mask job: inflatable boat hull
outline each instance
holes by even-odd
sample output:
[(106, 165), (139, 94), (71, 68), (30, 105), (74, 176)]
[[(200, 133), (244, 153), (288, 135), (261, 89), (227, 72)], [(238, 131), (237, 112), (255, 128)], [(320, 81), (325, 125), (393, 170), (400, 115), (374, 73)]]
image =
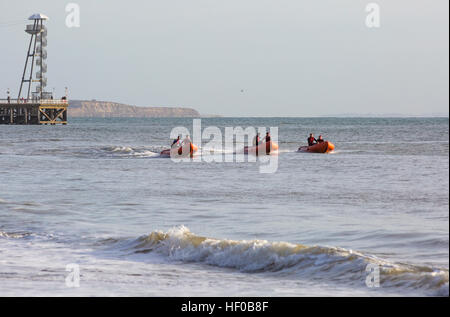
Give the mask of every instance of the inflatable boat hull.
[(190, 146), (190, 150), (188, 151), (184, 151), (184, 149), (182, 146), (178, 146), (171, 149), (166, 149), (160, 152), (160, 156), (163, 157), (188, 157), (194, 154), (198, 151), (198, 147), (195, 145), (191, 143)]
[(311, 146), (304, 146), (299, 148), (298, 151), (299, 152), (312, 153), (327, 153), (332, 152), (335, 148), (334, 144), (330, 142), (326, 141), (322, 143), (318, 143)]

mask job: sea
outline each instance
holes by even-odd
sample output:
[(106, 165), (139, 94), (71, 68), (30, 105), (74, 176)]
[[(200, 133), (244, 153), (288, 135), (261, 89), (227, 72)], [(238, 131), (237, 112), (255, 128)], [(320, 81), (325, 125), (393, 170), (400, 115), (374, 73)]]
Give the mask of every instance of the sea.
[[(279, 146), (279, 151), (267, 156), (237, 158), (243, 142), (204, 151), (209, 140), (200, 138), (199, 151), (193, 159), (177, 160), (161, 157), (159, 153), (171, 145), (171, 133), (175, 127), (184, 127), (194, 135), (193, 118), (70, 118), (67, 126), (38, 126), (0, 125), (0, 296), (393, 296), (449, 296), (449, 118), (215, 118), (201, 118), (201, 132), (210, 127), (225, 134), (227, 128), (267, 127)], [(297, 153), (298, 146), (305, 145), (309, 133), (320, 134), (336, 146), (330, 154)], [(274, 168), (269, 172), (262, 171), (270, 158)]]

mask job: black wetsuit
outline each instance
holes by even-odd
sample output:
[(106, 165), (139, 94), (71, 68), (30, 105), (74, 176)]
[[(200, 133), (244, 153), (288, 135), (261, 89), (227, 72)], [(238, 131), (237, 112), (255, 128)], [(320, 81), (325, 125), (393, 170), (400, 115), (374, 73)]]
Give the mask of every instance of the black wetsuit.
[(314, 137), (310, 137), (306, 140), (308, 141), (308, 146), (311, 146), (315, 144), (314, 142), (318, 142), (317, 141)]
[(270, 135), (266, 135), (265, 139), (266, 145), (266, 154), (269, 155), (271, 151), (271, 139)]

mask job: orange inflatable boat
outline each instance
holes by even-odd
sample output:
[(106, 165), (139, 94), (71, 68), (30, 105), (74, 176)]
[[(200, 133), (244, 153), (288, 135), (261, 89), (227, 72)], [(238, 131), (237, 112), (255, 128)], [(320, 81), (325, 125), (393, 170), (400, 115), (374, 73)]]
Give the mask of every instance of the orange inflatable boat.
[(253, 154), (257, 155), (262, 154), (269, 154), (277, 151), (279, 147), (277, 143), (270, 141), (271, 142), (266, 142), (262, 143), (257, 146), (248, 147), (244, 147), (244, 154)]
[(192, 143), (190, 143), (190, 149), (189, 151), (185, 151), (184, 147), (182, 146), (178, 146), (174, 147), (171, 149), (166, 149), (160, 152), (160, 156), (163, 157), (186, 157), (191, 156), (197, 152), (198, 151), (198, 147)]
[(298, 149), (298, 152), (315, 153), (328, 153), (334, 150), (335, 148), (334, 144), (328, 141), (326, 141), (324, 142), (315, 144), (311, 146), (303, 146)]

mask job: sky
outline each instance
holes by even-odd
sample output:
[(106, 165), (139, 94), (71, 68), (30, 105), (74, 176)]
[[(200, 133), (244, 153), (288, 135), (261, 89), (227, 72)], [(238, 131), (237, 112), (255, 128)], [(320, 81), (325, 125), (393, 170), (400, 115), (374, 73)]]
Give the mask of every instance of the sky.
[[(48, 15), (48, 90), (55, 90), (57, 96), (64, 95), (64, 87), (69, 87), (69, 99), (92, 99), (112, 101), (141, 106), (183, 106), (195, 108), (201, 113), (228, 116), (318, 116), (352, 114), (397, 114), (412, 115), (449, 114), (449, 0), (375, 0), (380, 9), (380, 28), (366, 27), (366, 5), (372, 1), (350, 0), (131, 0), (124, 1), (112, 0), (0, 0), (0, 99), (9, 87), (13, 95), (18, 93), (29, 37), (24, 31), (29, 15), (39, 12)], [(68, 14), (65, 9), (68, 3), (77, 3), (80, 9), (80, 27), (67, 27), (65, 22)]]

